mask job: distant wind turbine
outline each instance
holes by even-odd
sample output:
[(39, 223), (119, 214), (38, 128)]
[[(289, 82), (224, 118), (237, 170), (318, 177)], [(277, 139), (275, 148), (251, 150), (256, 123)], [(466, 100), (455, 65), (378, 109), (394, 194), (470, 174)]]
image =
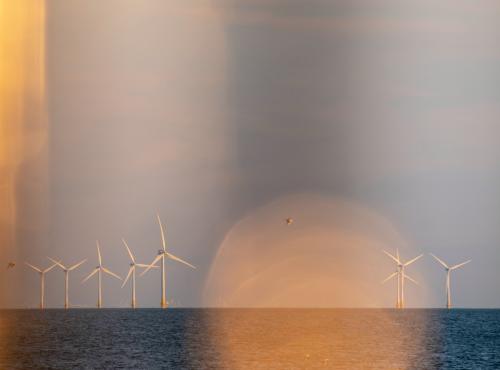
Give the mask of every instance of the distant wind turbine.
[(161, 260), (161, 300), (160, 304), (161, 308), (167, 308), (168, 304), (166, 298), (166, 294), (165, 287), (166, 289), (165, 280), (165, 259), (167, 258), (184, 264), (196, 270), (196, 267), (178, 257), (171, 254), (166, 250), (166, 241), (163, 226), (159, 215), (157, 215), (158, 222), (160, 227), (162, 243), (162, 249), (158, 250), (158, 255), (148, 267), (142, 272), (141, 276), (151, 269), (157, 262)]
[(42, 270), (32, 265), (27, 262), (25, 262), (25, 264), (34, 270), (39, 273), (40, 277), (40, 306), (39, 304), (40, 309), (44, 309), (44, 292), (45, 278), (45, 274), (54, 268), (57, 264), (58, 263), (56, 263), (44, 270)]
[[(400, 308), (400, 303), (401, 287), (399, 275), (399, 267), (397, 267), (396, 271), (383, 280), (382, 283), (383, 284), (395, 277), (397, 277), (397, 291), (396, 308)], [(396, 259), (398, 260), (400, 259), (399, 254), (399, 250), (397, 247), (396, 252)]]
[(451, 271), (459, 268), (471, 262), (471, 260), (466, 261), (464, 262), (450, 267), (443, 261), (433, 254), (431, 253), (429, 254), (435, 259), (445, 268), (446, 274), (446, 308), (449, 309), (451, 308), (451, 288), (450, 279)]
[(81, 282), (84, 283), (89, 279), (95, 274), (98, 273), (98, 296), (97, 307), (100, 308), (102, 307), (102, 287), (101, 283), (102, 279), (102, 272), (104, 272), (120, 280), (123, 280), (119, 276), (109, 270), (102, 265), (102, 260), (100, 250), (99, 243), (97, 240), (96, 242), (98, 257), (98, 259), (99, 265)]
[(383, 251), (386, 255), (390, 257), (397, 264), (397, 268), (395, 272), (388, 276), (382, 283), (384, 283), (388, 281), (394, 277), (397, 277), (398, 282), (397, 287), (398, 295), (397, 297), (396, 308), (405, 308), (404, 291), (404, 283), (406, 279), (418, 285), (418, 282), (413, 279), (405, 273), (405, 268), (419, 259), (424, 255), (422, 254), (406, 262), (402, 262), (400, 258), (398, 248), (396, 251), (396, 257), (384, 250)]
[(64, 271), (65, 275), (65, 295), (64, 308), (67, 309), (69, 308), (69, 272), (74, 270), (84, 263), (85, 261), (86, 263), (86, 259), (83, 260), (76, 264), (72, 266), (68, 267), (65, 266), (53, 259), (49, 257), (48, 258), (53, 262), (54, 262)]
[[(127, 243), (123, 238), (122, 240), (123, 242), (131, 259), (130, 268), (126, 277), (122, 285), (122, 289), (124, 287), (131, 275), (132, 277), (132, 297), (131, 306), (132, 308), (136, 308), (136, 268), (137, 266), (146, 268), (150, 266), (146, 264), (144, 264), (136, 263), (135, 258), (129, 247)], [(156, 268), (159, 266), (154, 266), (152, 267)]]

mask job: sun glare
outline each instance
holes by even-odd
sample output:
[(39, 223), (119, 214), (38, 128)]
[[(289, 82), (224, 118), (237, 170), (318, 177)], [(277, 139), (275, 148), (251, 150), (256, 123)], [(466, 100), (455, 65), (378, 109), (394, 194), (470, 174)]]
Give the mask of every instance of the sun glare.
[[(315, 195), (300, 194), (281, 198), (248, 214), (229, 231), (220, 247), (210, 272), (205, 291), (205, 303), (210, 306), (239, 307), (391, 307), (393, 303), (393, 290), (376, 282), (383, 279), (388, 272), (385, 257), (380, 251), (385, 248), (399, 248), (410, 254), (411, 247), (383, 216), (349, 201)], [(418, 302), (411, 302), (418, 305), (424, 302), (425, 291), (414, 289)], [(289, 215), (293, 215), (294, 223), (290, 226), (282, 221)]]

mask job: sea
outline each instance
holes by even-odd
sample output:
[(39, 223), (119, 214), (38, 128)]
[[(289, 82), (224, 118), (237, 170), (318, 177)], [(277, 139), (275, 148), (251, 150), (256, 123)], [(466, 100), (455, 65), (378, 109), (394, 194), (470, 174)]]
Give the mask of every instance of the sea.
[(408, 309), (402, 310), (386, 309), (190, 309), (173, 308), (165, 310), (155, 309), (92, 309), (0, 310), (0, 369), (264, 369), (500, 369), (500, 310), (462, 309)]

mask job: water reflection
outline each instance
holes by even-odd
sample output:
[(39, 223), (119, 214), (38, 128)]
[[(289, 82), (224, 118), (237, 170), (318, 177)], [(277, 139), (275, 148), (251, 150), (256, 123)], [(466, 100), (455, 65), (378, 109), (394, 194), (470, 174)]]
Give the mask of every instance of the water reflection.
[(98, 368), (152, 369), (167, 368), (200, 369), (439, 369), (463, 369), (467, 368), (498, 369), (500, 365), (500, 310), (403, 310), (327, 309), (173, 309), (165, 311), (154, 309), (129, 310), (125, 309), (87, 310), (48, 310), (43, 312), (36, 310), (0, 311), (0, 332), (4, 334), (0, 346), (0, 368), (41, 369)]
[(439, 359), (431, 354), (443, 352), (439, 332), (432, 328), (432, 315), (420, 311), (370, 310), (326, 309), (314, 310), (306, 309), (272, 310), (242, 311), (230, 310), (223, 316), (215, 316), (217, 333), (224, 332), (224, 336), (218, 335), (224, 343), (218, 343), (223, 349), (224, 362), (234, 369), (301, 368), (328, 369), (367, 368), (374, 369), (387, 369), (434, 368), (439, 367)]

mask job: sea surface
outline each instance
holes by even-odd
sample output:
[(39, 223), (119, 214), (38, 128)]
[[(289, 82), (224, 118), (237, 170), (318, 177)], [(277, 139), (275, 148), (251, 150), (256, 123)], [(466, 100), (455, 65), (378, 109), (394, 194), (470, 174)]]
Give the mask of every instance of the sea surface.
[(438, 310), (314, 309), (117, 309), (93, 309), (50, 310), (0, 310), (0, 369), (277, 369), (500, 369), (500, 310)]

